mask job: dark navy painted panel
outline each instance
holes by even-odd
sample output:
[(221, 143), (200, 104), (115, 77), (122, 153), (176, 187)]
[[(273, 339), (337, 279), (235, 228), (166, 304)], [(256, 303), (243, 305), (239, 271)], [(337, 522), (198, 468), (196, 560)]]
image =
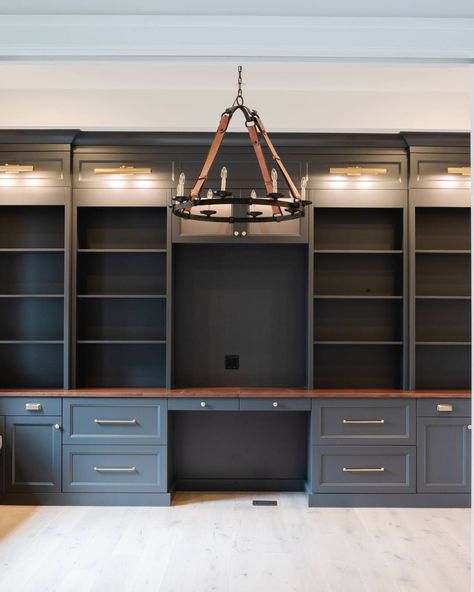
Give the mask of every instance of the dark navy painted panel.
[(342, 493), (416, 493), (416, 446), (321, 446), (314, 447), (312, 480), (313, 486), (313, 492)]
[(62, 399), (58, 397), (54, 398), (36, 397), (12, 397), (4, 396), (0, 398), (0, 415), (25, 415), (34, 417), (39, 416), (61, 415)]
[(162, 445), (167, 443), (167, 404), (166, 399), (117, 399), (109, 398), (87, 399), (64, 399), (64, 444), (99, 444)]
[(168, 410), (171, 411), (239, 411), (239, 399), (231, 399), (215, 398), (209, 397), (211, 398), (184, 398), (174, 399), (172, 398), (168, 399)]
[(167, 492), (167, 446), (136, 446), (132, 448), (121, 446), (76, 446), (65, 445), (63, 449), (63, 492), (119, 492), (123, 493), (132, 492)]
[(418, 469), (417, 488), (418, 492), (429, 493), (469, 493), (471, 489), (471, 432), (469, 428), (470, 418), (444, 417), (437, 417), (433, 418), (418, 418), (418, 427), (417, 463)]
[(307, 398), (279, 398), (275, 399), (267, 398), (250, 398), (248, 399), (240, 399), (240, 410), (245, 411), (311, 411), (311, 399)]
[(61, 432), (59, 416), (37, 417), (12, 416), (6, 418), (5, 473), (5, 488), (7, 492), (55, 493), (61, 491)]
[(417, 402), (417, 412), (418, 416), (435, 417), (471, 417), (471, 399), (448, 399), (419, 399)]
[(313, 403), (312, 428), (313, 444), (326, 445), (407, 445), (416, 443), (416, 401), (404, 399), (315, 399)]

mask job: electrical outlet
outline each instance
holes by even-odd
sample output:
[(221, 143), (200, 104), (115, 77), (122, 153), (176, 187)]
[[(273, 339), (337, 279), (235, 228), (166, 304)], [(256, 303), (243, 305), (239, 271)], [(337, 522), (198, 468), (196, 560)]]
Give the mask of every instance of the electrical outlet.
[(238, 370), (240, 364), (239, 355), (225, 355), (225, 369), (228, 370)]

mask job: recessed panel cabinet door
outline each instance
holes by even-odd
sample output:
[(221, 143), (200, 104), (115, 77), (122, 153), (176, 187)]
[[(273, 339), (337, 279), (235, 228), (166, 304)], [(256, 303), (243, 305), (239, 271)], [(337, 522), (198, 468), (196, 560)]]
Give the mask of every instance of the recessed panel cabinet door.
[(464, 417), (454, 418), (425, 417), (418, 419), (417, 433), (418, 437), (417, 449), (418, 459), (417, 464), (418, 468), (417, 491), (424, 493), (470, 493), (471, 441), (470, 418)]
[(61, 477), (61, 433), (59, 416), (39, 417), (10, 416), (6, 418), (5, 455), (5, 488), (7, 492), (54, 493), (60, 491)]

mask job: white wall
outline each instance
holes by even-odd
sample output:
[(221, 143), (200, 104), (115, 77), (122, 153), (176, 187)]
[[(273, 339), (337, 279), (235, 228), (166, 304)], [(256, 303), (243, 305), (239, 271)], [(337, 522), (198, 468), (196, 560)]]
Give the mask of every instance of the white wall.
[[(133, 61), (74, 61), (68, 62), (23, 63), (19, 62), (0, 63), (0, 128), (70, 127), (84, 129), (125, 130), (214, 130), (223, 109), (231, 104), (236, 92), (236, 63)], [(244, 95), (248, 104), (260, 112), (270, 131), (360, 131), (439, 130), (465, 131), (469, 129), (469, 67), (391, 65), (387, 66), (374, 65), (299, 63), (251, 63), (244, 63)], [(243, 123), (237, 118), (233, 128)]]

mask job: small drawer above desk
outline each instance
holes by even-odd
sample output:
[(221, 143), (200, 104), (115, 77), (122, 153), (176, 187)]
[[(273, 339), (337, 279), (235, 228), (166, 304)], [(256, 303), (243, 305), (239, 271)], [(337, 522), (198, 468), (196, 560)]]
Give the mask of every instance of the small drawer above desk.
[(418, 416), (431, 417), (471, 417), (471, 399), (446, 398), (448, 399), (419, 399), (418, 402), (417, 412)]
[(56, 416), (61, 414), (62, 401), (60, 397), (55, 398), (37, 397), (14, 397), (2, 396), (0, 399), (0, 415), (13, 415), (17, 416), (21, 415), (32, 416)]
[(322, 399), (313, 401), (312, 426), (313, 444), (318, 445), (403, 445), (416, 443), (416, 401), (404, 399), (391, 399), (387, 400), (375, 399)]
[(240, 401), (240, 411), (311, 411), (311, 399), (307, 398), (242, 398)]
[(82, 399), (64, 399), (64, 433), (63, 440), (65, 444), (132, 444), (161, 445), (167, 443), (167, 422), (166, 399)]
[(168, 398), (168, 411), (239, 411), (239, 400), (236, 398), (212, 398), (214, 397), (204, 398), (195, 397), (191, 398)]

